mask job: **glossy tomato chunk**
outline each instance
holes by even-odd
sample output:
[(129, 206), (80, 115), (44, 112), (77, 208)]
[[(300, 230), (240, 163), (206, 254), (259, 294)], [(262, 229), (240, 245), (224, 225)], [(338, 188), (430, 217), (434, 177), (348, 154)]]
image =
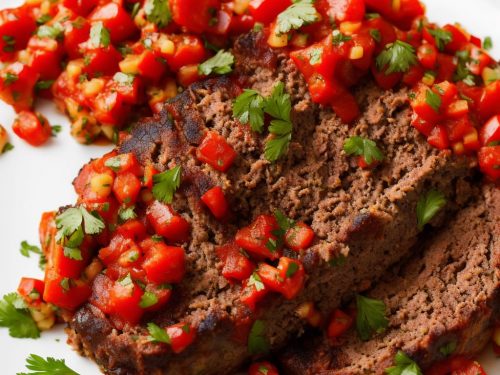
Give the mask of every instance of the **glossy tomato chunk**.
[(189, 241), (190, 231), (190, 224), (181, 216), (176, 213), (169, 205), (156, 201), (147, 208), (147, 219), (154, 229), (156, 233), (164, 237), (168, 240), (174, 243), (181, 243)]
[(332, 339), (340, 337), (343, 334), (351, 327), (353, 323), (353, 319), (351, 316), (339, 309), (336, 309), (333, 313), (330, 320), (328, 327), (327, 332), (328, 337)]
[(212, 21), (220, 8), (220, 0), (170, 0), (170, 5), (173, 20), (179, 25), (186, 27), (190, 32), (201, 33), (210, 30), (212, 24), (217, 21)]
[(115, 2), (110, 2), (106, 4), (95, 8), (88, 18), (91, 23), (94, 22), (102, 21), (104, 26), (109, 30), (112, 43), (119, 43), (131, 37), (137, 30), (136, 26), (131, 17), (121, 5)]
[(229, 280), (237, 280), (241, 281), (249, 278), (255, 267), (254, 263), (247, 256), (239, 247), (236, 243), (232, 242), (216, 249), (216, 253), (223, 263), (222, 275)]
[(24, 48), (26, 46), (29, 39), (36, 28), (36, 23), (35, 21), (26, 8), (19, 7), (14, 9), (4, 9), (0, 10), (0, 60), (4, 61), (12, 58), (14, 52)]
[(302, 263), (299, 261), (285, 257), (281, 257), (277, 268), (265, 263), (261, 263), (257, 270), (257, 274), (261, 277), (262, 281), (269, 289), (282, 294), (287, 299), (292, 299), (298, 295), (302, 288), (305, 280), (305, 272)]
[(45, 143), (51, 136), (52, 131), (47, 119), (40, 114), (29, 111), (20, 111), (12, 126), (14, 132), (21, 138), (33, 146), (39, 146)]
[(310, 246), (314, 238), (314, 233), (310, 226), (302, 222), (297, 222), (292, 228), (288, 229), (285, 235), (285, 242), (286, 246), (295, 251), (305, 250)]
[(15, 62), (4, 67), (0, 72), (0, 97), (3, 101), (12, 106), (18, 112), (31, 109), (33, 102), (34, 87), (39, 77), (39, 75), (34, 69), (27, 65), (17, 62)]
[(488, 146), (492, 143), (496, 144), (500, 142), (500, 115), (498, 115), (493, 117), (481, 127), (480, 136), (481, 145)]
[(229, 169), (237, 155), (232, 146), (228, 144), (225, 138), (210, 130), (205, 137), (202, 142), (198, 147), (196, 153), (198, 160), (207, 163), (215, 169), (224, 172)]
[(109, 300), (111, 315), (118, 319), (121, 323), (133, 325), (137, 324), (140, 320), (144, 312), (142, 308), (139, 306), (143, 293), (142, 289), (130, 279), (126, 278), (115, 282), (109, 292)]
[(196, 337), (196, 328), (186, 323), (178, 323), (173, 325), (166, 328), (166, 331), (170, 339), (170, 344), (171, 348), (174, 353), (179, 353), (183, 351), (190, 345), (193, 343)]
[(224, 193), (221, 187), (217, 186), (210, 189), (201, 196), (202, 202), (207, 206), (214, 216), (215, 218), (220, 219), (224, 218), (227, 214), (229, 210), (228, 204), (225, 197)]
[(249, 11), (252, 16), (256, 22), (260, 22), (266, 24), (272, 22), (278, 15), (292, 4), (291, 0), (251, 0), (249, 3)]
[(498, 146), (482, 147), (479, 151), (478, 156), (479, 164), (481, 171), (491, 179), (491, 180), (496, 181), (500, 179), (500, 145), (496, 145)]
[(264, 362), (259, 362), (255, 363), (250, 366), (248, 374), (251, 375), (279, 375), (279, 373), (276, 367), (270, 363), (266, 361)]
[(239, 246), (249, 252), (254, 256), (261, 258), (267, 258), (272, 260), (280, 258), (281, 247), (274, 232), (279, 228), (278, 224), (274, 216), (266, 215), (259, 215), (250, 225), (241, 229), (236, 233), (235, 240), (238, 245)]
[(80, 280), (75, 280), (61, 276), (57, 271), (51, 268), (47, 268), (45, 278), (45, 287), (43, 296), (43, 300), (63, 309), (74, 310), (87, 301), (91, 294), (91, 289), (88, 284)]
[(35, 304), (41, 302), (44, 291), (45, 286), (43, 281), (38, 279), (30, 278), (23, 277), (21, 280), (17, 289), (18, 292), (28, 304)]
[(184, 250), (180, 247), (168, 246), (162, 242), (158, 242), (151, 245), (149, 249), (146, 252), (142, 266), (146, 273), (147, 279), (156, 284), (169, 283), (177, 283), (183, 280), (185, 272), (185, 255)]

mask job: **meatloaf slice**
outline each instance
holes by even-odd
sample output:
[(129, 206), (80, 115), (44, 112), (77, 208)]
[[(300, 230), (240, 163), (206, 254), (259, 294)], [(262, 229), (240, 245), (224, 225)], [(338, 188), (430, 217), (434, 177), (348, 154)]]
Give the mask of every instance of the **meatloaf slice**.
[[(134, 152), (142, 164), (153, 163), (160, 171), (174, 164), (183, 166), (183, 180), (172, 206), (192, 224), (192, 239), (185, 248), (187, 256), (187, 273), (182, 283), (174, 288), (172, 299), (164, 310), (144, 317), (142, 325), (118, 332), (102, 312), (90, 305), (81, 307), (70, 324), (70, 341), (87, 355), (95, 359), (105, 372), (116, 374), (228, 374), (250, 358), (245, 340), (240, 340), (245, 327), (242, 323), (259, 319), (265, 324), (265, 337), (273, 348), (279, 348), (303, 329), (304, 323), (294, 312), (304, 301), (313, 301), (325, 314), (338, 306), (353, 293), (366, 289), (392, 265), (407, 255), (419, 236), (415, 211), (418, 200), (427, 190), (436, 189), (446, 194), (448, 204), (430, 224), (438, 227), (449, 213), (461, 207), (473, 192), (472, 159), (452, 157), (451, 152), (434, 150), (410, 125), (411, 115), (405, 90), (384, 92), (368, 81), (356, 93), (362, 112), (360, 119), (353, 125), (343, 124), (330, 109), (319, 107), (312, 103), (305, 82), (286, 55), (269, 50), (260, 34), (251, 33), (235, 43), (236, 68), (234, 76), (207, 80), (196, 84), (167, 103), (161, 114), (136, 126), (119, 148), (119, 152)], [(303, 291), (294, 300), (286, 301), (278, 295), (268, 295), (254, 315), (240, 301), (241, 285), (230, 284), (220, 275), (221, 263), (214, 252), (216, 247), (233, 239), (237, 229), (249, 223), (259, 214), (274, 212), (277, 208), (293, 219), (304, 221), (313, 227), (316, 237), (314, 245), (306, 252), (286, 254), (302, 260), (308, 275)], [(292, 100), (293, 135), (288, 154), (274, 164), (263, 158), (266, 135), (258, 135), (232, 117), (232, 101), (241, 90), (237, 81), (267, 96), (278, 81), (283, 82)], [(227, 173), (218, 172), (196, 160), (195, 151), (207, 130), (218, 132), (237, 151), (238, 156)], [(149, 342), (145, 325), (149, 320), (164, 327), (181, 320), (189, 323), (198, 330), (197, 340), (181, 354), (173, 354), (167, 345)], [(385, 161), (372, 171), (361, 170), (342, 150), (346, 138), (355, 135), (365, 136), (375, 141), (384, 153)], [(235, 214), (229, 222), (219, 223), (200, 205), (200, 196), (214, 185), (222, 186)], [(347, 258), (344, 265), (336, 268), (330, 264), (340, 253)]]
[(406, 352), (425, 370), (432, 362), (446, 357), (441, 350), (452, 342), (457, 344), (454, 354), (475, 354), (483, 348), (490, 336), (490, 321), (500, 310), (500, 190), (486, 186), (480, 199), (461, 212), (442, 230), (419, 244), (423, 251), (403, 265), (395, 268), (369, 293), (371, 297), (385, 301), (389, 317), (389, 327), (385, 333), (366, 342), (362, 342), (353, 331), (334, 346), (325, 338), (317, 337), (289, 346), (280, 359), (286, 374), (327, 374), (336, 375), (383, 374), (386, 368), (392, 366), (395, 353), (399, 350)]

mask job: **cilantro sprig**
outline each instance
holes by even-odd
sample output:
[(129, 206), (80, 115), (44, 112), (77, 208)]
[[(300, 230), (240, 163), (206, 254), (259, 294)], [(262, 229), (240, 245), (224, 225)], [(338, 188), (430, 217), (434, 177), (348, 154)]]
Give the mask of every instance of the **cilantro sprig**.
[(88, 212), (86, 208), (81, 206), (79, 207), (72, 207), (67, 209), (56, 217), (56, 226), (58, 230), (56, 237), (56, 241), (72, 236), (76, 231), (77, 233), (83, 224), (84, 233), (89, 235), (98, 234), (106, 227), (102, 219), (96, 213), (95, 215)]
[(277, 21), (276, 34), (282, 34), (287, 33), (291, 30), (295, 30), (301, 28), (302, 26), (316, 22), (318, 19), (318, 15), (312, 0), (299, 0), (290, 6), (278, 15)]
[(32, 318), (25, 303), (17, 293), (11, 293), (3, 296), (3, 300), (0, 300), (0, 327), (8, 328), (10, 337), (21, 338), (36, 338), (40, 337), (40, 332), (35, 322)]
[(264, 111), (263, 111), (265, 102), (264, 98), (255, 90), (246, 89), (243, 93), (236, 98), (233, 104), (233, 116), (239, 120), (243, 124), (250, 124), (251, 129), (256, 132), (261, 133), (263, 129), (264, 121)]
[(64, 359), (56, 359), (49, 357), (45, 359), (40, 356), (32, 354), (26, 359), (26, 368), (32, 372), (26, 373), (19, 373), (16, 375), (79, 375), (79, 374), (67, 366)]
[(198, 66), (198, 70), (200, 74), (205, 75), (209, 75), (213, 73), (221, 75), (229, 73), (232, 71), (234, 62), (234, 55), (230, 52), (223, 50), (218, 50), (217, 54), (207, 60)]
[(154, 323), (151, 322), (147, 324), (147, 328), (149, 332), (150, 336), (149, 335), (149, 340), (153, 342), (159, 342), (169, 344), (171, 343), (171, 339), (166, 330), (160, 327)]
[(147, 20), (155, 24), (160, 28), (162, 28), (168, 25), (172, 19), (172, 16), (168, 0), (147, 0), (144, 4), (144, 9), (146, 16)]
[(388, 75), (392, 73), (400, 72), (404, 73), (408, 71), (412, 65), (417, 64), (417, 59), (414, 48), (409, 44), (400, 40), (397, 40), (393, 43), (387, 44), (382, 52), (376, 57), (376, 65), (379, 71), (382, 71), (385, 67), (385, 74)]
[(256, 320), (252, 326), (249, 334), (248, 341), (248, 350), (251, 355), (257, 354), (263, 354), (269, 352), (269, 344), (265, 336), (265, 323), (261, 320)]
[(359, 337), (364, 341), (369, 340), (374, 333), (384, 332), (388, 325), (388, 320), (385, 315), (386, 306), (383, 301), (369, 298), (358, 294), (356, 298), (357, 309), (356, 326)]
[(354, 136), (347, 139), (344, 143), (344, 151), (349, 155), (353, 155), (362, 156), (367, 164), (370, 164), (374, 161), (381, 161), (385, 158), (382, 152), (378, 147), (375, 142), (369, 139), (358, 136)]
[(402, 351), (398, 351), (394, 358), (395, 365), (386, 369), (385, 372), (388, 375), (423, 375), (421, 370), (415, 361), (414, 361), (409, 357)]
[(437, 47), (440, 51), (444, 51), (445, 46), (453, 40), (453, 36), (451, 32), (441, 29), (437, 28), (439, 29), (427, 29), (427, 30), (434, 38)]
[(90, 31), (90, 44), (95, 48), (104, 47), (108, 47), (110, 44), (110, 33), (108, 29), (104, 25), (102, 21), (100, 21), (93, 24)]
[(176, 167), (158, 174), (154, 175), (153, 180), (154, 185), (152, 191), (155, 198), (160, 201), (166, 203), (172, 203), (173, 197), (175, 192), (179, 187), (181, 182), (181, 178), (182, 170), (181, 166), (176, 166)]
[(260, 291), (265, 289), (265, 286), (260, 277), (255, 271), (249, 278), (247, 285), (250, 286), (254, 285), (253, 286), (255, 287), (256, 291)]
[(418, 229), (422, 230), (425, 225), (446, 205), (446, 199), (443, 193), (436, 190), (431, 190), (420, 198), (417, 204), (416, 210), (417, 214)]

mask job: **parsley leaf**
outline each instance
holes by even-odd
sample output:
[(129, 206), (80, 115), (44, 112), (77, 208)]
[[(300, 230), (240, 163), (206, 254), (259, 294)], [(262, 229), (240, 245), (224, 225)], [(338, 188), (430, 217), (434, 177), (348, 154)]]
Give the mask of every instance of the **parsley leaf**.
[(357, 136), (354, 136), (347, 139), (344, 143), (344, 151), (349, 155), (353, 155), (362, 156), (367, 164), (370, 164), (374, 161), (382, 161), (384, 158), (382, 151), (378, 148), (375, 142), (369, 139)]
[(19, 78), (17, 74), (9, 72), (6, 72), (5, 75), (4, 82), (5, 86), (8, 86), (16, 82)]
[(262, 320), (256, 320), (252, 326), (249, 334), (248, 341), (248, 350), (250, 354), (260, 354), (265, 353), (269, 351), (269, 344), (265, 336), (264, 337), (265, 325)]
[(150, 307), (154, 305), (158, 302), (158, 298), (154, 293), (147, 291), (142, 295), (139, 305), (142, 308), (146, 308)]
[(278, 15), (276, 29), (276, 34), (282, 34), (287, 33), (293, 29), (298, 29), (303, 26), (318, 21), (318, 16), (312, 0), (299, 0), (290, 6), (285, 10)]
[(83, 260), (81, 250), (77, 248), (66, 247), (65, 246), (63, 250), (64, 252), (64, 256), (69, 259), (78, 260)]
[(399, 40), (397, 40), (393, 43), (387, 44), (382, 52), (376, 57), (376, 65), (379, 71), (382, 71), (386, 67), (385, 74), (388, 75), (397, 72), (407, 72), (411, 66), (417, 64), (417, 59), (414, 48), (409, 44)]
[(233, 116), (239, 120), (243, 124), (250, 124), (251, 129), (256, 132), (261, 133), (263, 129), (264, 121), (264, 98), (255, 90), (246, 89), (243, 93), (236, 98), (233, 104)]
[(34, 253), (35, 254), (42, 254), (42, 253), (41, 249), (37, 246), (33, 245), (31, 245), (26, 241), (22, 241), (20, 246), (20, 253), (25, 257), (30, 257), (30, 252)]
[(95, 48), (104, 47), (108, 47), (110, 44), (110, 33), (108, 29), (104, 25), (102, 21), (100, 21), (93, 24), (90, 31), (90, 44)]
[(437, 48), (441, 51), (443, 51), (446, 45), (452, 41), (453, 37), (451, 32), (443, 30), (444, 29), (427, 29), (427, 30), (434, 38)]
[(422, 230), (425, 225), (446, 205), (446, 199), (443, 193), (435, 190), (430, 191), (419, 199), (416, 210), (417, 214), (418, 229)]
[(29, 370), (34, 371), (29, 373), (19, 373), (16, 375), (79, 375), (78, 373), (71, 369), (65, 364), (65, 360), (61, 359), (56, 359), (49, 357), (45, 359), (35, 354), (31, 354), (26, 360), (26, 368)]
[(373, 334), (382, 332), (388, 327), (388, 321), (385, 315), (386, 306), (382, 301), (368, 298), (358, 294), (356, 297), (357, 310), (356, 325), (359, 337), (364, 341), (370, 339)]
[(484, 38), (483, 44), (483, 48), (486, 50), (491, 50), (493, 47), (493, 42), (491, 37), (488, 36)]
[(56, 238), (59, 242), (62, 238), (70, 236), (78, 230), (82, 224), (82, 221), (84, 224), (85, 234), (98, 234), (104, 229), (105, 225), (102, 219), (91, 214), (83, 207), (71, 207), (56, 217), (56, 227), (59, 229)]
[(105, 227), (105, 225), (102, 219), (98, 217), (95, 216), (87, 211), (84, 207), (80, 207), (80, 210), (83, 216), (85, 233), (88, 234), (97, 234), (101, 232)]
[(207, 60), (198, 66), (199, 73), (205, 75), (209, 75), (213, 73), (221, 75), (229, 73), (232, 71), (232, 66), (234, 63), (234, 55), (230, 52), (223, 50), (218, 50), (217, 54)]
[(251, 286), (253, 285), (257, 291), (260, 291), (265, 289), (265, 286), (262, 281), (259, 275), (255, 272), (249, 277), (249, 279), (247, 285), (247, 286)]
[(24, 302), (17, 293), (11, 293), (3, 296), (3, 300), (0, 300), (0, 327), (5, 327), (9, 329), (9, 336), (17, 338), (37, 338), (40, 336), (40, 332), (35, 322), (28, 311)]
[(179, 188), (181, 181), (181, 176), (182, 170), (181, 166), (176, 166), (176, 167), (153, 176), (153, 181), (154, 183), (152, 191), (155, 198), (160, 201), (166, 203), (172, 203), (173, 198), (175, 191)]
[(340, 32), (340, 30), (334, 30), (332, 33), (333, 37), (332, 42), (334, 45), (340, 45), (345, 42), (352, 40), (352, 37), (350, 36), (345, 35)]
[(435, 112), (439, 113), (440, 108), (442, 103), (442, 99), (441, 98), (438, 94), (433, 91), (429, 89), (426, 93), (426, 102)]
[(457, 61), (457, 68), (453, 78), (456, 81), (462, 81), (467, 84), (471, 86), (475, 86), (475, 82), (474, 75), (469, 71), (468, 65), (471, 59), (469, 51), (459, 51), (456, 53)]
[(52, 137), (56, 137), (58, 133), (60, 133), (62, 130), (62, 126), (60, 125), (52, 125), (51, 128), (51, 135)]
[(422, 375), (422, 372), (418, 365), (402, 351), (398, 351), (398, 352), (395, 356), (395, 366), (390, 367), (385, 370), (386, 375)]
[(286, 134), (288, 135), (284, 135), (272, 138), (266, 142), (264, 155), (266, 159), (272, 162), (276, 161), (283, 155), (287, 153), (289, 144), (291, 140), (291, 134)]
[(168, 0), (146, 0), (144, 5), (144, 9), (146, 16), (147, 20), (156, 24), (160, 29), (168, 25), (172, 19), (171, 11), (170, 9)]
[(147, 326), (150, 336), (149, 335), (149, 340), (153, 342), (160, 342), (168, 344), (172, 343), (170, 337), (166, 331), (155, 324), (150, 322)]
[(285, 87), (283, 82), (279, 82), (273, 89), (272, 93), (270, 97), (266, 99), (265, 106), (265, 112), (277, 119), (288, 121), (290, 120), (291, 104), (290, 95), (285, 92)]

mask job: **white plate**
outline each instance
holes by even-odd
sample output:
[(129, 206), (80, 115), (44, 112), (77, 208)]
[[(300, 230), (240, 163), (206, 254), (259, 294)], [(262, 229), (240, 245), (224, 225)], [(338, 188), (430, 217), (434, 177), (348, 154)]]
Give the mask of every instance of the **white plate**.
[[(69, 124), (66, 118), (55, 110), (51, 103), (43, 103), (38, 109), (48, 117), (51, 124), (62, 124), (63, 132), (48, 145), (38, 149), (26, 145), (9, 130), (15, 114), (8, 106), (0, 103), (0, 121), (9, 131), (11, 135), (10, 142), (16, 146), (14, 150), (0, 157), (0, 249), (1, 253), (0, 268), (0, 296), (15, 290), (21, 276), (43, 277), (35, 259), (26, 259), (19, 254), (19, 244), (23, 239), (37, 245), (37, 229), (41, 213), (75, 201), (75, 195), (71, 186), (71, 182), (83, 164), (91, 158), (100, 156), (111, 147), (78, 145), (69, 135)], [(77, 355), (65, 343), (66, 338), (61, 328), (43, 334), (41, 339), (35, 340), (10, 338), (6, 329), (0, 329), (0, 341), (2, 374), (11, 375), (24, 370), (25, 358), (31, 353), (65, 359), (68, 365), (82, 375), (99, 374), (98, 369), (93, 363)], [(481, 37), (492, 36), (497, 45), (494, 55), (500, 58), (500, 2), (493, 0), (426, 0), (429, 18), (443, 24), (447, 22), (460, 22), (476, 35)], [(481, 360), (489, 375), (500, 374), (500, 360), (495, 360), (489, 348)], [(21, 0), (2, 0), (0, 8), (11, 7), (20, 4)]]

